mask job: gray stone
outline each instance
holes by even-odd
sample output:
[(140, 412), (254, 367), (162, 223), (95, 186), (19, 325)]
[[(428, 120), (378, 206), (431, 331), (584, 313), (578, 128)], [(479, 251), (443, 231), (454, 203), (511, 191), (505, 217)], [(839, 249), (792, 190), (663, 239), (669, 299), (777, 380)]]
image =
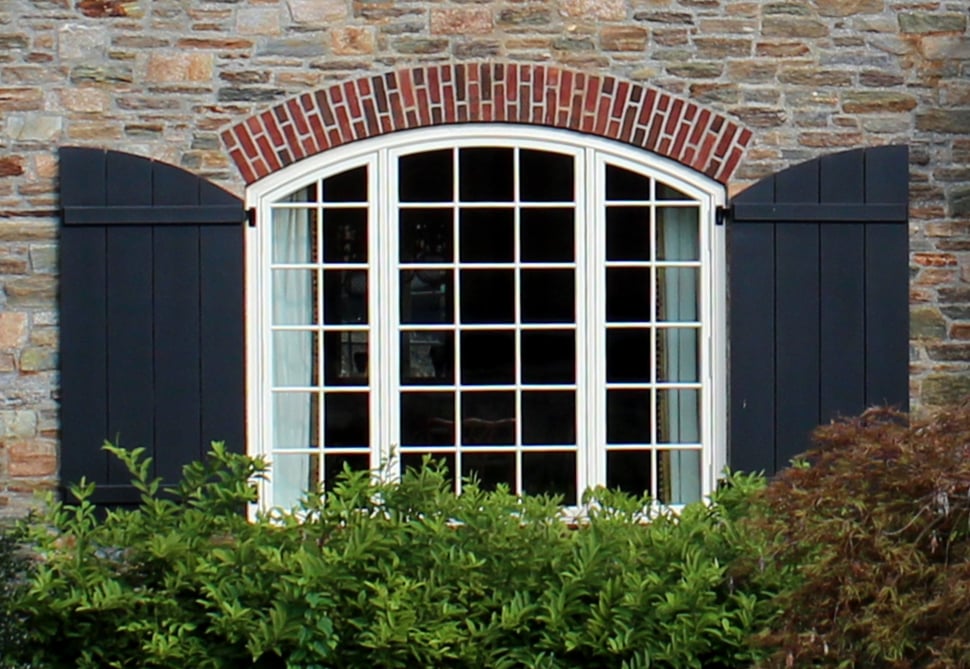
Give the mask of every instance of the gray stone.
[(964, 402), (970, 395), (970, 375), (962, 374), (934, 374), (923, 380), (921, 398), (923, 404), (935, 406), (945, 406)]
[(322, 41), (292, 38), (270, 39), (265, 45), (258, 49), (257, 56), (282, 56), (300, 58), (319, 56), (326, 54), (326, 48)]
[(57, 272), (58, 264), (58, 256), (57, 247), (52, 244), (35, 244), (30, 247), (29, 254), (33, 271), (44, 274), (52, 274)]
[(93, 83), (106, 84), (131, 83), (134, 78), (131, 65), (111, 65), (101, 66), (79, 65), (71, 69), (70, 79), (74, 83)]
[(918, 113), (916, 117), (916, 126), (917, 130), (947, 133), (970, 134), (970, 109), (931, 109), (924, 112)]
[(44, 114), (32, 114), (26, 115), (10, 116), (7, 120), (6, 135), (13, 140), (24, 142), (48, 142), (54, 140), (60, 135), (63, 124), (63, 117)]
[(970, 216), (970, 186), (963, 186), (952, 189), (947, 195), (947, 202), (950, 215), (954, 217), (966, 217)]
[(940, 313), (935, 307), (920, 307), (911, 310), (910, 317), (910, 338), (915, 339), (941, 339), (946, 337), (947, 331), (946, 321)]
[(267, 88), (240, 87), (240, 88), (220, 88), (217, 95), (220, 102), (238, 102), (242, 101), (251, 102), (263, 102), (275, 100), (286, 96), (287, 92), (283, 89)]
[(905, 33), (964, 32), (967, 27), (967, 18), (965, 14), (934, 14), (911, 12), (901, 12), (898, 16), (900, 30)]
[(109, 43), (108, 31), (103, 26), (93, 26), (74, 24), (67, 24), (58, 29), (58, 56), (62, 61), (79, 60), (90, 61), (102, 58)]

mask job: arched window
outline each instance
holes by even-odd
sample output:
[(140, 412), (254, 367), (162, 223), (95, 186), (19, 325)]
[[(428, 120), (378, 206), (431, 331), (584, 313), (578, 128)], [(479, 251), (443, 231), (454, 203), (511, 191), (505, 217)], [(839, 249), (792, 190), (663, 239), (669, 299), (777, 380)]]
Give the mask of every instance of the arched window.
[(331, 481), (345, 465), (397, 475), (429, 454), (446, 462), (459, 492), (464, 477), (475, 476), (487, 487), (505, 483), (514, 492), (562, 494), (566, 505), (576, 504), (585, 488), (603, 484), (680, 505), (708, 493), (723, 463), (722, 245), (713, 212), (724, 196), (720, 185), (664, 159), (617, 144), (568, 132), (531, 127), (468, 125), (398, 133), (334, 149), (267, 177), (250, 188), (249, 201), (260, 213), (248, 247), (250, 447), (271, 459), (271, 473), (265, 496), (274, 505), (290, 506), (311, 484)]

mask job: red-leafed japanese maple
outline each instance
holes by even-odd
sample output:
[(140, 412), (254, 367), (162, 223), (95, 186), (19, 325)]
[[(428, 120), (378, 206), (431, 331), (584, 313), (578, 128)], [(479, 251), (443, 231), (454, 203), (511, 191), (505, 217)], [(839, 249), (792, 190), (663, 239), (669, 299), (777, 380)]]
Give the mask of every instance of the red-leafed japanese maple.
[(764, 508), (754, 523), (779, 539), (774, 559), (796, 571), (798, 583), (782, 599), (785, 611), (762, 641), (779, 649), (767, 666), (791, 667), (918, 668), (931, 669), (970, 667), (970, 427), (970, 405), (917, 420), (886, 409), (872, 409), (860, 417), (820, 428), (815, 435), (817, 447), (806, 455), (803, 462), (781, 473), (763, 492)]

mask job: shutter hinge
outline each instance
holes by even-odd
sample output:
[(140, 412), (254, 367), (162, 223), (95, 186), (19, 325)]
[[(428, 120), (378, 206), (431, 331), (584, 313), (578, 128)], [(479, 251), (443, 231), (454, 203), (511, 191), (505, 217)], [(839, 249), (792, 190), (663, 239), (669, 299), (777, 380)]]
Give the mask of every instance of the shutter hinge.
[(251, 207), (246, 210), (246, 216), (247, 222), (249, 227), (256, 227), (256, 219), (257, 219), (255, 207)]
[(726, 206), (720, 205), (716, 207), (715, 214), (715, 224), (719, 226), (725, 225), (731, 218), (733, 211), (733, 206), (729, 205)]

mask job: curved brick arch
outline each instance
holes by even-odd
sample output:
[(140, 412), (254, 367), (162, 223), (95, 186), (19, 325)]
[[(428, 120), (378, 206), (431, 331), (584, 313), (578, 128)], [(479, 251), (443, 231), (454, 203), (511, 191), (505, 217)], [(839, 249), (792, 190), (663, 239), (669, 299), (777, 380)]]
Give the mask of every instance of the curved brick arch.
[(752, 136), (750, 131), (728, 117), (654, 87), (613, 77), (542, 65), (485, 63), (481, 64), (436, 64), (372, 75), (337, 84), (287, 100), (226, 130), (221, 137), (247, 185), (298, 160), (349, 142), (400, 130), (463, 122), (510, 122), (563, 128), (613, 139), (655, 152), (726, 184)]

